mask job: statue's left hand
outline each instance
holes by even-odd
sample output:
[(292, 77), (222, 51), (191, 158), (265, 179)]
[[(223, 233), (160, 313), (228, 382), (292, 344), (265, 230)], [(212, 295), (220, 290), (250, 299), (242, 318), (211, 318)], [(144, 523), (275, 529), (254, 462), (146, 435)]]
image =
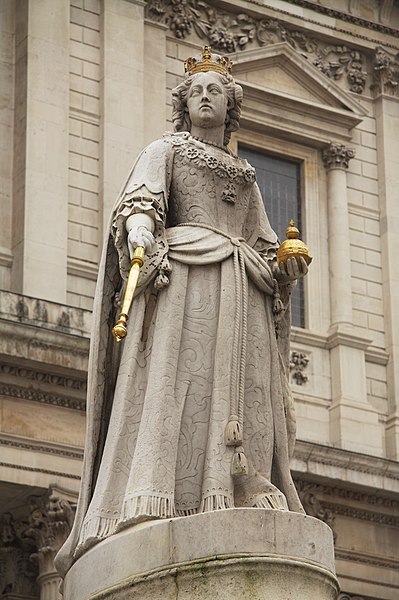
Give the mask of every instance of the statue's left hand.
[(281, 261), (276, 269), (274, 274), (277, 280), (281, 283), (287, 283), (293, 281), (302, 277), (306, 275), (308, 271), (308, 267), (306, 262), (303, 257), (300, 257), (299, 263), (296, 258), (289, 258), (285, 264)]

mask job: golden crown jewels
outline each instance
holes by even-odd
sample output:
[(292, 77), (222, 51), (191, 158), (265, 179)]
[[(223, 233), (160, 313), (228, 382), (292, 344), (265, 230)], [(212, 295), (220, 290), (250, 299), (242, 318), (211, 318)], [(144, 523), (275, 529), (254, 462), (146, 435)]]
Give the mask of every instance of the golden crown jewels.
[(232, 63), (228, 57), (216, 55), (211, 53), (211, 48), (205, 45), (200, 56), (188, 58), (184, 63), (184, 67), (186, 75), (187, 76), (202, 72), (212, 71), (224, 75), (228, 75), (231, 73)]

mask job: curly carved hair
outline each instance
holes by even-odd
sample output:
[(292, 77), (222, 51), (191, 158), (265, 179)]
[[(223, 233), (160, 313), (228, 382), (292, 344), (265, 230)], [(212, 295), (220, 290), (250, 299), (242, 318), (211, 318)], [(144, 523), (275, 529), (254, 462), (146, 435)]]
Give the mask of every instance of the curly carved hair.
[[(243, 94), (242, 87), (235, 83), (231, 75), (223, 75), (217, 74), (227, 93), (228, 100), (223, 144), (227, 145), (231, 137), (231, 133), (239, 128), (239, 124)], [(191, 130), (191, 122), (187, 108), (187, 96), (192, 83), (196, 76), (192, 74), (176, 87), (172, 91), (172, 103), (173, 107), (172, 114), (172, 119), (175, 131), (179, 132)]]

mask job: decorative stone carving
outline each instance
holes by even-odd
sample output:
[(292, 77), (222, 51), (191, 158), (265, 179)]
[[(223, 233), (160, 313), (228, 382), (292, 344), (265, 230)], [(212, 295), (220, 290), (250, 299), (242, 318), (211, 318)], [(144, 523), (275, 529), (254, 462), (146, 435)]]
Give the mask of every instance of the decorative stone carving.
[(35, 550), (35, 546), (32, 540), (24, 536), (24, 531), (27, 525), (23, 521), (15, 520), (12, 514), (8, 512), (0, 515), (0, 592), (1, 596), (11, 593), (13, 597), (30, 598), (37, 598), (39, 591), (37, 583), (38, 570), (37, 566), (31, 559), (31, 554)]
[(344, 592), (345, 593), (340, 593), (338, 600), (365, 600), (364, 597), (363, 597), (356, 595), (350, 595)]
[(375, 51), (373, 65), (373, 83), (371, 87), (375, 94), (379, 94), (383, 93), (396, 96), (398, 95), (399, 87), (399, 53), (393, 54), (389, 53), (381, 47), (377, 47)]
[(386, 559), (377, 558), (372, 556), (370, 557), (360, 553), (354, 552), (347, 552), (336, 548), (335, 551), (335, 556), (336, 560), (340, 560), (349, 561), (357, 563), (390, 569), (398, 570), (398, 561)]
[(85, 412), (85, 400), (75, 398), (67, 397), (22, 387), (5, 384), (0, 384), (0, 395), (34, 401), (55, 406), (59, 406)]
[(331, 79), (338, 80), (346, 73), (349, 85), (349, 89), (353, 92), (360, 94), (364, 91), (367, 77), (367, 72), (363, 70), (363, 58), (361, 53), (346, 46), (338, 46), (332, 45), (325, 48), (320, 52), (321, 56), (313, 60), (314, 65)]
[(326, 169), (331, 169), (335, 168), (346, 169), (349, 167), (349, 160), (355, 156), (355, 150), (348, 148), (344, 145), (332, 142), (329, 146), (323, 150), (322, 156), (324, 165)]
[[(38, 444), (26, 443), (22, 441), (17, 441), (13, 439), (4, 438), (0, 437), (0, 446), (6, 446), (28, 450), (38, 451), (65, 457), (81, 460), (82, 456), (82, 452), (80, 451), (67, 450), (60, 448), (62, 447), (47, 445), (49, 446), (45, 446)], [(53, 471), (46, 471), (53, 474), (55, 474)], [(27, 467), (18, 466), (18, 468), (25, 468)], [(41, 470), (43, 473), (47, 470)], [(79, 479), (79, 475), (75, 477)], [(65, 475), (63, 472), (61, 475)], [(72, 475), (67, 475), (70, 477)]]
[(289, 365), (292, 379), (294, 380), (297, 385), (301, 385), (305, 384), (308, 380), (308, 376), (304, 372), (309, 362), (309, 357), (304, 353), (293, 351), (290, 357), (290, 363)]
[(21, 367), (17, 365), (7, 364), (0, 364), (0, 376), (2, 375), (16, 377), (24, 379), (27, 379), (40, 384), (48, 384), (62, 387), (66, 389), (71, 389), (80, 391), (85, 393), (87, 387), (86, 380), (73, 378), (37, 370), (30, 368)]
[(214, 8), (211, 2), (188, 0), (171, 0), (163, 3), (158, 0), (150, 0), (147, 4), (147, 15), (150, 19), (165, 22), (177, 38), (183, 39), (194, 33), (202, 40), (206, 41), (214, 50), (230, 53), (245, 49), (249, 45), (265, 46), (284, 41), (307, 58), (326, 76), (335, 80), (342, 80), (346, 77), (348, 88), (353, 92), (360, 94), (364, 91), (368, 72), (363, 68), (367, 58), (360, 52), (346, 45), (326, 43), (313, 37), (302, 31), (291, 28), (275, 19), (254, 17), (244, 13), (234, 14)]
[(314, 483), (305, 481), (296, 481), (297, 488), (302, 502), (306, 512), (309, 515), (317, 518), (329, 525), (333, 532), (334, 543), (336, 541), (337, 535), (334, 529), (334, 516), (332, 510), (325, 507), (324, 502), (322, 502), (317, 494), (317, 487)]
[(73, 509), (69, 502), (60, 499), (53, 495), (47, 498), (33, 496), (29, 499), (31, 510), (28, 526), (24, 532), (25, 537), (34, 541), (37, 550), (30, 557), (37, 562), (39, 570), (38, 581), (41, 587), (40, 600), (52, 600), (57, 597), (57, 591), (60, 582), (60, 578), (54, 567), (54, 557), (64, 542), (72, 526), (74, 515)]
[[(399, 504), (396, 500), (388, 497), (383, 497), (353, 490), (349, 488), (341, 488), (324, 484), (319, 484), (303, 480), (294, 480), (307, 513), (326, 521), (331, 527), (334, 520), (334, 515), (339, 515), (395, 527), (399, 527), (399, 518), (397, 515)], [(317, 501), (320, 503), (320, 510), (325, 512), (325, 518), (314, 513), (318, 507)], [(331, 524), (327, 519), (331, 519)], [(314, 507), (310, 508), (313, 503)]]
[(65, 540), (69, 532), (73, 522), (73, 510), (69, 502), (62, 500), (52, 494), (47, 500), (41, 497), (33, 496), (30, 499), (30, 505), (31, 509), (29, 525), (25, 531), (25, 536), (35, 540), (37, 548), (37, 553), (35, 556), (39, 564), (40, 572), (46, 571), (50, 568), (54, 569), (52, 564), (52, 560)]
[[(320, 3), (320, 0), (317, 3), (313, 0), (288, 0), (288, 2), (293, 3), (298, 6), (310, 9), (315, 12), (326, 15), (344, 22), (348, 22), (365, 28), (372, 31), (378, 31), (392, 35), (397, 37), (397, 29), (390, 27), (385, 24), (381, 24), (374, 21), (368, 20), (356, 15), (361, 5), (364, 0), (348, 0), (348, 11), (342, 11), (330, 6), (326, 6)], [(393, 0), (381, 0), (382, 4), (380, 14), (381, 20), (383, 16), (388, 15), (389, 5)], [(325, 23), (317, 22), (315, 23), (325, 26)], [(356, 36), (356, 33), (352, 31), (352, 35)], [(274, 10), (278, 13), (278, 8)]]

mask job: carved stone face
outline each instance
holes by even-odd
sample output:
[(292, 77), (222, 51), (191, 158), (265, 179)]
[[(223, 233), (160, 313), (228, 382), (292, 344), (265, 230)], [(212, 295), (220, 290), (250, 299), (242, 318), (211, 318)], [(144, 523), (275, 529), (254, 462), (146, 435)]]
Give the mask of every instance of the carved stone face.
[(224, 125), (225, 121), (228, 101), (227, 93), (218, 75), (213, 72), (200, 73), (195, 76), (188, 92), (187, 103), (187, 107), (191, 122), (194, 126), (204, 128), (212, 128)]

